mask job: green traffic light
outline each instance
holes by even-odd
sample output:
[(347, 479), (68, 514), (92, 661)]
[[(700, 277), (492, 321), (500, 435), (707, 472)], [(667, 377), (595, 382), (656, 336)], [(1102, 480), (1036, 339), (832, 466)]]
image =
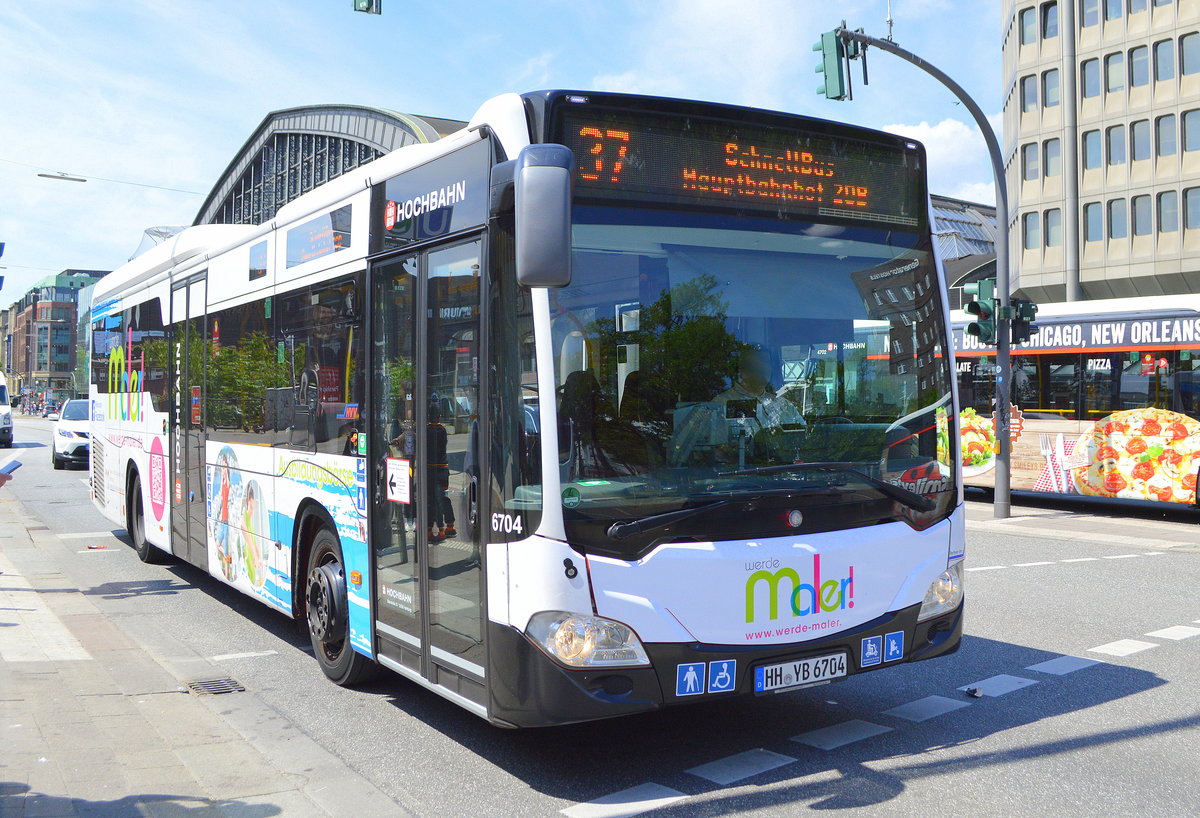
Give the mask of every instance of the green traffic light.
[(814, 69), (816, 73), (824, 75), (825, 81), (817, 89), (817, 93), (824, 95), (827, 99), (842, 100), (848, 98), (847, 81), (845, 70), (845, 49), (842, 41), (835, 31), (822, 33), (821, 40), (813, 45), (812, 50), (822, 54), (821, 60)]

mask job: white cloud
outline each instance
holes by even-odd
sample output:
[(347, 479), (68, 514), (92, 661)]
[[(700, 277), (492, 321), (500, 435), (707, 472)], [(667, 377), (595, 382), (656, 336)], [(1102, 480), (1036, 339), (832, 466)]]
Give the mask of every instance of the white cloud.
[(994, 203), (994, 185), (986, 142), (975, 124), (947, 118), (935, 124), (923, 121), (917, 124), (894, 124), (882, 126), (885, 131), (917, 140), (925, 145), (929, 165), (930, 190), (934, 193), (985, 203)]

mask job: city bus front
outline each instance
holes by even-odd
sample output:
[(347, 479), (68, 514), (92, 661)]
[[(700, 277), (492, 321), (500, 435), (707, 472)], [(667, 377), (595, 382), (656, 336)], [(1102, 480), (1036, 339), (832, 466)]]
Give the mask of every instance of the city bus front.
[[(523, 633), (522, 687), (492, 692), (514, 723), (571, 721), (727, 696), (791, 690), (956, 650), (961, 636), (963, 524), (947, 314), (929, 228), (922, 146), (897, 137), (803, 118), (661, 100), (550, 93), (534, 101), (546, 141), (566, 145), (575, 156), (570, 284), (534, 292), (537, 384), (525, 384), (526, 401), (538, 415), (541, 473), (536, 485), (518, 486), (511, 503), (540, 505), (536, 542), (523, 556), (508, 550), (508, 616)], [(540, 588), (531, 574), (548, 572)]]

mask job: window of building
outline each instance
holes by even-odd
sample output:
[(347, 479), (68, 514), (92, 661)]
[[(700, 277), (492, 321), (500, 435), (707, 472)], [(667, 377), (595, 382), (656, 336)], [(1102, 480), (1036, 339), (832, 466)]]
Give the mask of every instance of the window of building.
[(1094, 58), (1082, 62), (1080, 68), (1080, 87), (1082, 98), (1092, 98), (1098, 96), (1100, 92), (1099, 60)]
[(1150, 235), (1152, 231), (1152, 222), (1150, 196), (1146, 195), (1133, 196), (1131, 203), (1133, 236), (1141, 236)]
[(1059, 24), (1058, 11), (1058, 7), (1057, 2), (1049, 2), (1042, 5), (1042, 37), (1046, 39), (1057, 37)]
[(1062, 173), (1061, 154), (1061, 141), (1057, 138), (1048, 139), (1044, 144), (1044, 155), (1043, 172), (1046, 177), (1058, 176)]
[(1106, 130), (1107, 152), (1107, 161), (1108, 165), (1117, 165), (1125, 163), (1125, 127), (1120, 125), (1110, 127)]
[(1183, 111), (1183, 149), (1186, 151), (1200, 150), (1200, 111)]
[(1185, 228), (1189, 230), (1200, 228), (1200, 187), (1194, 187), (1183, 190), (1184, 220)]
[(1021, 98), (1022, 112), (1028, 113), (1037, 109), (1037, 76), (1028, 76), (1021, 79)]
[(1105, 0), (1105, 20), (1108, 21), (1119, 19), (1122, 15), (1123, 9), (1123, 0)]
[(1175, 78), (1174, 50), (1174, 41), (1169, 39), (1154, 43), (1154, 76), (1156, 82), (1168, 81)]
[(1101, 138), (1099, 130), (1094, 130), (1083, 133), (1082, 139), (1083, 166), (1085, 170), (1099, 168), (1102, 164)]
[(1046, 210), (1044, 219), (1045, 225), (1045, 241), (1047, 247), (1056, 247), (1062, 245), (1062, 225), (1061, 210), (1056, 208)]
[(1021, 45), (1028, 45), (1032, 44), (1036, 41), (1037, 33), (1037, 12), (1036, 8), (1029, 8), (1021, 11), (1019, 15), (1019, 37)]
[(1175, 114), (1158, 117), (1155, 122), (1156, 140), (1156, 155), (1161, 156), (1168, 156), (1176, 154), (1177, 146)]
[(1040, 231), (1040, 214), (1036, 212), (1031, 213), (1027, 213), (1023, 215), (1023, 227), (1024, 249), (1028, 250), (1039, 249), (1041, 244)]
[(1169, 5), (1175, 0), (1153, 0), (1153, 6), (1158, 7)]
[(1100, 202), (1086, 203), (1083, 207), (1085, 242), (1091, 242), (1099, 241), (1103, 239), (1103, 215)]
[(1037, 143), (1030, 143), (1022, 146), (1022, 178), (1027, 181), (1030, 180), (1036, 180), (1039, 176), (1039, 152)]
[(1129, 0), (1128, 7), (1128, 13), (1132, 15), (1139, 12), (1145, 11), (1147, 7), (1147, 0)]
[(1117, 52), (1104, 57), (1106, 88), (1108, 93), (1120, 92), (1125, 88), (1125, 65), (1123, 52)]
[(1130, 153), (1131, 161), (1139, 161), (1149, 159), (1151, 155), (1150, 124), (1148, 120), (1139, 120), (1130, 124)]
[(1181, 72), (1184, 76), (1200, 72), (1200, 33), (1192, 32), (1180, 38), (1180, 50)]
[(1058, 72), (1058, 68), (1052, 68), (1042, 75), (1042, 105), (1048, 108), (1052, 108), (1059, 103)]
[(1099, 0), (1080, 0), (1080, 11), (1081, 27), (1090, 27), (1098, 24), (1099, 20)]
[(1108, 202), (1108, 235), (1110, 239), (1124, 239), (1127, 235), (1127, 205), (1125, 199), (1115, 199)]
[(1140, 46), (1129, 50), (1129, 87), (1139, 87), (1149, 83), (1149, 51), (1147, 46)]
[(1160, 233), (1176, 232), (1179, 228), (1178, 199), (1176, 191), (1166, 191), (1159, 194), (1157, 202), (1158, 218), (1158, 228)]

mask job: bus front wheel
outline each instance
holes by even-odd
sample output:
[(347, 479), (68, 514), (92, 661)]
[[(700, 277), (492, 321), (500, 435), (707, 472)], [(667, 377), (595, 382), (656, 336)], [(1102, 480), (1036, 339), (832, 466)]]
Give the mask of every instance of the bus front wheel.
[(305, 595), (308, 629), (314, 653), (325, 675), (337, 684), (348, 686), (364, 680), (371, 674), (375, 666), (369, 659), (353, 650), (349, 638), (349, 615), (345, 573), (339, 540), (336, 535), (325, 526), (317, 531), (309, 554)]

